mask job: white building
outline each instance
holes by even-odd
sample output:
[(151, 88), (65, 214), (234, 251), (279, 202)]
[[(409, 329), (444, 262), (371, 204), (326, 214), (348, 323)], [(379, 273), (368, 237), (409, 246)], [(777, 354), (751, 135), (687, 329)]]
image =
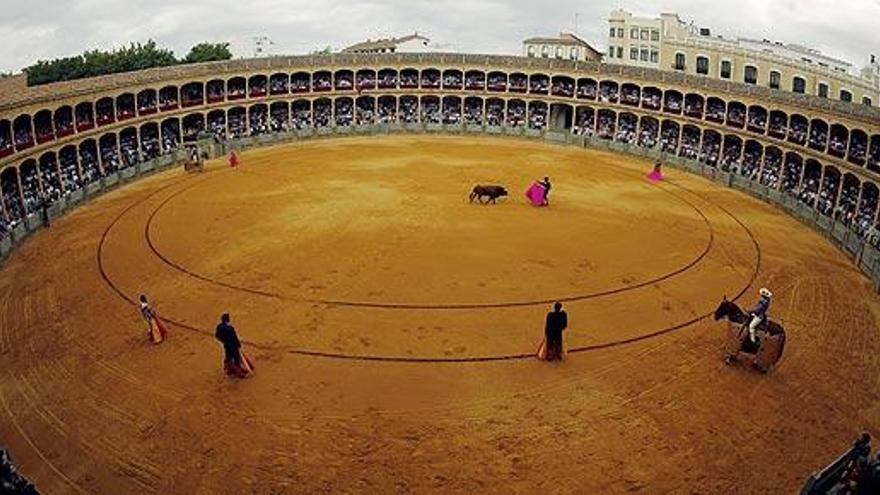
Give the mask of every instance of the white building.
[(523, 41), (523, 55), (530, 57), (535, 57), (565, 59), (583, 61), (601, 61), (603, 54), (594, 48), (587, 42), (573, 34), (564, 32), (555, 37), (532, 37)]
[(660, 68), (660, 53), (665, 25), (669, 14), (665, 14), (659, 18), (635, 18), (628, 12), (621, 10), (612, 11), (609, 21), (608, 49), (606, 62), (628, 65)]
[(347, 53), (419, 53), (424, 52), (439, 51), (437, 48), (432, 46), (430, 39), (417, 33), (400, 37), (369, 40), (352, 45), (343, 49), (342, 52)]
[(880, 104), (880, 68), (872, 56), (871, 65), (860, 71), (850, 63), (823, 54), (817, 50), (799, 45), (775, 41), (744, 38), (730, 39), (712, 35), (711, 29), (698, 27), (691, 23), (684, 23), (676, 13), (664, 13), (654, 18), (636, 17), (624, 10), (614, 10), (609, 18), (608, 56), (606, 62), (634, 66), (649, 67), (769, 87), (776, 89), (874, 105)]

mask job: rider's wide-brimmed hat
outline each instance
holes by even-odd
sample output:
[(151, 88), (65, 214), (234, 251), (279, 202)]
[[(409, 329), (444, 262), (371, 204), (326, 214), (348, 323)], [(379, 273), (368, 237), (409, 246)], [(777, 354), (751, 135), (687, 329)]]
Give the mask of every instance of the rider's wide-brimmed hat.
[(760, 295), (767, 298), (772, 298), (773, 294), (772, 293), (769, 289), (765, 288), (761, 288), (759, 291)]

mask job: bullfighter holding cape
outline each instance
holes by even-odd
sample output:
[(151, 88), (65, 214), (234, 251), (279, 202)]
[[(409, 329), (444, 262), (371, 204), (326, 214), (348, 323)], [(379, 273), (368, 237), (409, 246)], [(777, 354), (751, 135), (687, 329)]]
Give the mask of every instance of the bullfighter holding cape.
[(150, 306), (145, 295), (140, 295), (140, 310), (142, 317), (148, 322), (148, 334), (152, 343), (157, 344), (161, 343), (167, 338), (168, 332), (165, 324), (161, 321), (156, 313), (154, 308)]
[(537, 353), (537, 358), (546, 361), (550, 361), (563, 360), (564, 356), (562, 333), (567, 327), (568, 321), (566, 312), (562, 310), (562, 303), (556, 302), (552, 311), (547, 314), (545, 324), (545, 337)]
[(229, 166), (233, 168), (237, 167), (240, 163), (240, 160), (235, 150), (231, 150), (228, 156), (228, 162)]
[(224, 348), (224, 370), (227, 375), (235, 376), (239, 378), (245, 378), (251, 376), (254, 371), (253, 363), (243, 351), (241, 348), (241, 344), (234, 327), (230, 323), (230, 317), (228, 313), (224, 313), (221, 317), (221, 321), (216, 328), (215, 336), (222, 344)]
[(551, 185), (548, 177), (545, 177), (543, 181), (535, 181), (526, 192), (526, 196), (531, 204), (535, 206), (546, 206), (550, 203), (548, 198)]
[(663, 180), (662, 164), (659, 160), (656, 161), (652, 170), (648, 175), (648, 179), (653, 182), (657, 182)]

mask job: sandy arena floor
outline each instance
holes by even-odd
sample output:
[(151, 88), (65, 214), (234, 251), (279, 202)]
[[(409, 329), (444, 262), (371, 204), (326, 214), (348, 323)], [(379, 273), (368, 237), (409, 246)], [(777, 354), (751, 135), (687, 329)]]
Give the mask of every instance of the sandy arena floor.
[[(673, 169), (660, 186), (643, 179), (651, 164), (624, 156), (508, 139), (399, 136), (321, 141), (246, 152), (237, 171), (213, 162), (202, 175), (170, 170), (112, 192), (62, 218), (21, 246), (0, 271), (0, 434), (22, 469), (46, 493), (534, 492), (540, 490), (588, 493), (794, 493), (808, 473), (831, 459), (863, 430), (880, 435), (880, 300), (846, 258), (821, 237), (767, 204)], [(721, 362), (722, 325), (706, 318), (725, 294), (750, 306), (759, 287), (767, 285), (776, 293), (772, 312), (788, 329), (787, 351), (777, 370), (765, 376), (743, 365), (727, 367)], [(212, 331), (223, 311), (228, 311), (258, 369), (255, 377), (241, 382), (221, 374), (221, 348)], [(571, 323), (565, 342), (571, 352), (563, 364), (544, 364), (531, 357), (541, 340), (544, 314), (556, 298), (565, 300)], [(172, 325), (169, 342), (152, 347), (133, 300), (145, 291)], [(474, 183), (505, 183), (512, 195), (489, 207), (467, 203)], [(554, 181), (550, 208), (530, 208), (522, 194), (531, 181), (546, 175)]]

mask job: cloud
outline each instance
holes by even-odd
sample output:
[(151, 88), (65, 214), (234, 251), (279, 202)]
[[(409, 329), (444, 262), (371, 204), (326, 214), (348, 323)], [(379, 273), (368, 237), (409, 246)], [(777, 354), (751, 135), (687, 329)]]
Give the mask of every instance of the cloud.
[(580, 34), (601, 48), (606, 42), (607, 16), (612, 9), (622, 7), (642, 16), (671, 11), (721, 34), (769, 39), (803, 44), (862, 65), (871, 53), (880, 51), (875, 33), (880, 15), (880, 0), (849, 0), (844, 9), (836, 0), (722, 0), (708, 1), (662, 0), (599, 0), (591, 2), (580, 0), (417, 0), (190, 0), (185, 3), (169, 0), (43, 0), (39, 2), (7, 2), (0, 25), (0, 71), (15, 71), (40, 59), (71, 55), (93, 48), (108, 49), (151, 38), (181, 54), (200, 41), (230, 40), (242, 56), (248, 52), (253, 36), (264, 35), (274, 40), (274, 54), (298, 54), (329, 45), (337, 49), (363, 39), (417, 32), (428, 34), (434, 42), (460, 51), (494, 53), (521, 53), (520, 41), (527, 36), (573, 30), (577, 12)]

